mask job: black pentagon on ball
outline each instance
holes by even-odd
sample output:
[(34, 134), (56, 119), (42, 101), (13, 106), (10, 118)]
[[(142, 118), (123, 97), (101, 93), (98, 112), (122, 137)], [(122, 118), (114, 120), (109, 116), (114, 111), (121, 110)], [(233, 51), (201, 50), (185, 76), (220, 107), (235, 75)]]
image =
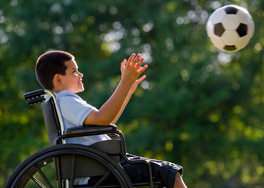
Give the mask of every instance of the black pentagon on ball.
[(231, 52), (236, 50), (237, 48), (233, 45), (225, 45), (224, 50)]
[(240, 23), (240, 24), (236, 30), (240, 37), (246, 36), (247, 35), (247, 31), (248, 29), (246, 24)]
[(218, 23), (214, 25), (214, 34), (218, 36), (219, 37), (223, 36), (222, 35), (225, 31), (224, 27), (223, 27), (222, 23)]
[(237, 14), (238, 10), (236, 7), (232, 6), (229, 6), (224, 9), (227, 15), (228, 14)]

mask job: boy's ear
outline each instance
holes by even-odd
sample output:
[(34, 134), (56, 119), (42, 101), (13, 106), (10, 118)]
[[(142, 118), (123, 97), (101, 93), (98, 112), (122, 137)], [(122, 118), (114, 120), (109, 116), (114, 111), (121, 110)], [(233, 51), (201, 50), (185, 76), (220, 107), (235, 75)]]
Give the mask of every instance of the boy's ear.
[(62, 84), (61, 80), (60, 79), (60, 75), (59, 74), (55, 74), (53, 80), (54, 87), (55, 86), (61, 86)]

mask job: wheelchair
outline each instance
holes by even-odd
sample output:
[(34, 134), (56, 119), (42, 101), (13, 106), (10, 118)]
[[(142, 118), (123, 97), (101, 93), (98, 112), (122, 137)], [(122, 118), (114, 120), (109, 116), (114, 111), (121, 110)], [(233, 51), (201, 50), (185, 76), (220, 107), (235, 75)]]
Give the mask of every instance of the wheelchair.
[[(121, 131), (117, 129), (116, 125), (102, 126), (91, 125), (91, 126), (72, 128), (64, 130), (62, 117), (56, 101), (56, 96), (50, 91), (45, 89), (41, 89), (24, 94), (24, 98), (29, 106), (37, 103), (41, 103), (46, 129), (51, 147), (50, 146), (39, 151), (30, 156), (20, 164), (15, 169), (5, 184), (5, 188), (17, 188), (32, 187), (51, 188), (55, 187), (64, 188), (79, 188), (106, 187), (104, 188), (117, 187), (128, 188), (145, 186), (152, 187), (161, 187), (161, 181), (153, 181), (152, 172), (150, 164), (146, 161), (140, 160), (129, 160), (126, 155), (125, 138)], [(129, 163), (142, 163), (148, 166), (149, 179), (145, 182), (132, 182), (120, 164), (121, 158)], [(66, 138), (103, 134), (107, 133), (112, 139), (95, 143), (89, 146), (78, 144), (72, 144), (66, 143)], [(81, 184), (77, 181), (83, 178), (88, 178), (88, 184)]]

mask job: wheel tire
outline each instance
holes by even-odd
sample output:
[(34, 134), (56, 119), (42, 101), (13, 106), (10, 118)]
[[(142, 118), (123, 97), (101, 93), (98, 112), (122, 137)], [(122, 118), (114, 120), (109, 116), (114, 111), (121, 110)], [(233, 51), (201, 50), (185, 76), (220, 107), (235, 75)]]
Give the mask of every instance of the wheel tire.
[[(29, 157), (20, 164), (14, 171), (11, 175), (6, 183), (5, 188), (11, 188), (34, 187), (38, 186), (47, 187), (64, 187), (63, 180), (59, 177), (55, 177), (59, 169), (55, 169), (55, 160), (53, 159), (58, 159), (64, 156), (72, 156), (74, 159), (80, 157), (86, 160), (92, 160), (98, 162), (103, 168), (107, 169), (109, 174), (116, 179), (119, 185), (116, 186), (126, 188), (133, 188), (132, 184), (126, 173), (118, 163), (114, 161), (106, 154), (83, 145), (73, 144), (65, 144), (59, 145), (51, 146), (37, 152)], [(75, 177), (73, 172), (72, 178)], [(71, 164), (75, 164), (73, 161)]]

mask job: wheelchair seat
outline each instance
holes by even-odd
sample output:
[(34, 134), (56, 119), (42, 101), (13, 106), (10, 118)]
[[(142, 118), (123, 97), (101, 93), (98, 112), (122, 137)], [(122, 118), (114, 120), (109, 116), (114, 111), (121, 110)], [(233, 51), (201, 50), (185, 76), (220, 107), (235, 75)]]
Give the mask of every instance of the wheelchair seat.
[[(10, 177), (6, 184), (6, 187), (26, 187), (29, 183), (36, 184), (41, 187), (61, 187), (59, 188), (70, 187), (125, 187), (146, 186), (153, 187), (156, 185), (160, 186), (161, 182), (159, 181), (155, 182), (154, 183), (150, 164), (146, 161), (141, 160), (135, 161), (129, 161), (126, 154), (125, 138), (121, 131), (118, 130), (116, 125), (103, 126), (93, 125), (82, 127), (76, 127), (64, 130), (63, 122), (58, 105), (57, 104), (56, 97), (51, 91), (42, 89), (27, 93), (23, 96), (29, 106), (33, 104), (41, 102), (45, 125), (49, 140), (51, 146), (40, 151), (30, 156), (17, 167)], [(149, 181), (138, 183), (132, 183), (125, 171), (119, 163), (121, 157), (126, 161), (130, 163), (143, 163), (148, 166), (149, 172)], [(107, 134), (113, 139), (98, 142), (89, 146), (85, 146), (80, 144), (66, 144), (65, 139), (73, 137), (96, 135), (100, 134)], [(79, 185), (74, 182), (77, 179), (86, 177), (92, 178), (95, 177), (99, 180), (91, 185)], [(110, 179), (110, 184), (104, 181)], [(54, 177), (52, 181), (49, 180), (50, 177)], [(54, 170), (54, 174), (50, 173)], [(48, 175), (45, 174), (47, 170)]]

